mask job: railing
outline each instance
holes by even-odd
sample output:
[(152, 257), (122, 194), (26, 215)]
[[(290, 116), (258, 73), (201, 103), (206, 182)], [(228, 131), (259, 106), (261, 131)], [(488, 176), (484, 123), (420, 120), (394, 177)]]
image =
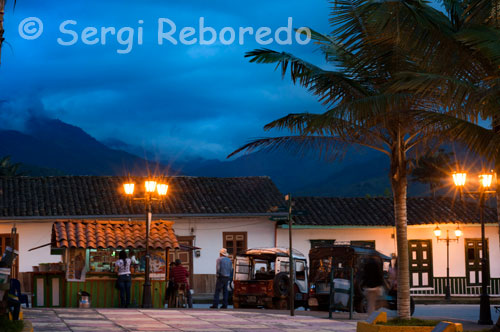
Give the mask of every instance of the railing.
[[(450, 292), (452, 296), (479, 296), (481, 293), (481, 285), (467, 285), (467, 277), (450, 277)], [(433, 287), (419, 288), (411, 288), (410, 292), (412, 296), (444, 296), (446, 284), (446, 277), (433, 277)], [(491, 278), (488, 290), (489, 295), (495, 297), (500, 297), (500, 278)]]

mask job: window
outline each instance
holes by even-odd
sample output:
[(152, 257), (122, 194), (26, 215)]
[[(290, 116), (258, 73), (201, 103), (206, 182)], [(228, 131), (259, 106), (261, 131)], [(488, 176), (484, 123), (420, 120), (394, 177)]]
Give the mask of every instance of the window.
[(335, 240), (322, 240), (318, 239), (316, 240), (310, 240), (311, 246), (311, 248), (316, 248), (333, 246), (335, 242)]
[[(482, 243), (481, 239), (466, 239), (465, 242), (466, 269), (467, 283), (470, 285), (480, 285), (482, 281), (481, 261), (483, 252), (482, 247)], [(488, 249), (485, 254), (488, 255)]]
[(433, 278), (432, 270), (432, 249), (431, 240), (409, 240), (409, 253), (410, 275), (410, 283), (411, 287), (432, 287), (432, 276)]
[[(2, 256), (4, 252), (6, 247), (12, 247), (12, 240), (10, 232), (5, 234), (0, 234), (0, 257)], [(14, 262), (13, 265), (12, 269), (14, 278), (17, 278), (18, 274), (19, 257), (17, 257)], [(13, 249), (18, 250), (19, 240), (19, 236), (20, 235), (16, 234), (15, 248)]]
[(351, 245), (365, 248), (375, 249), (375, 242), (374, 240), (370, 240), (368, 241), (351, 241)]
[(231, 259), (235, 255), (243, 253), (247, 248), (247, 232), (223, 232), (223, 247), (226, 248)]
[(306, 278), (306, 272), (305, 261), (297, 260), (295, 262), (295, 266), (296, 270), (295, 271), (297, 280), (305, 280)]

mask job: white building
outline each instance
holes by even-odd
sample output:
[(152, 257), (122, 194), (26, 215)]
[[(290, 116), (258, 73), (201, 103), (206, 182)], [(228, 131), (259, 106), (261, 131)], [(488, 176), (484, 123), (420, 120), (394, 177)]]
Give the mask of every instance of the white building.
[[(174, 222), (174, 231), (180, 244), (202, 248), (200, 250), (171, 252), (171, 256), (182, 259), (185, 265), (192, 273), (192, 286), (197, 293), (208, 293), (213, 291), (215, 283), (215, 261), (222, 247), (228, 248), (229, 253), (240, 252), (250, 247), (273, 246), (275, 239), (276, 223), (269, 218), (280, 213), (274, 213), (275, 207), (284, 204), (282, 195), (269, 177), (220, 178), (185, 177), (168, 177), (169, 191), (165, 199), (153, 204), (153, 220), (169, 220)], [(145, 207), (143, 202), (130, 199), (123, 193), (122, 184), (128, 179), (123, 177), (68, 176), (38, 178), (30, 177), (0, 178), (0, 253), (10, 244), (11, 230), (15, 223), (18, 237), (16, 244), (19, 254), (17, 270), (26, 292), (30, 290), (29, 272), (40, 263), (55, 263), (61, 261), (61, 255), (51, 255), (50, 247), (52, 224), (58, 220), (145, 220)], [(145, 178), (133, 177), (137, 189), (142, 188)]]
[[(169, 193), (163, 201), (153, 204), (153, 219), (174, 221), (173, 229), (180, 244), (202, 249), (171, 252), (172, 256), (179, 257), (192, 272), (192, 286), (197, 293), (212, 293), (215, 282), (215, 261), (222, 246), (232, 253), (256, 247), (288, 246), (288, 225), (277, 225), (270, 217), (284, 215), (275, 208), (286, 205), (283, 197), (269, 177), (220, 178), (186, 177), (168, 177)], [(122, 187), (127, 177), (68, 176), (38, 178), (28, 177), (0, 178), (0, 253), (9, 245), (11, 229), (16, 224), (18, 239), (16, 243), (20, 254), (17, 269), (26, 292), (30, 290), (29, 272), (40, 263), (61, 262), (61, 256), (51, 254), (50, 246), (53, 221), (69, 220), (145, 220), (145, 203), (125, 197)], [(481, 276), (481, 235), (477, 202), (460, 203), (448, 198), (408, 198), (408, 231), (412, 295), (441, 295), (444, 291), (446, 271), (446, 242), (442, 241), (448, 231), (451, 239), (455, 239), (455, 231), (458, 226), (463, 234), (457, 241), (450, 241), (450, 271), (452, 295), (479, 295)], [(306, 215), (295, 218), (293, 233), (294, 248), (307, 255), (311, 246), (338, 242), (373, 247), (387, 255), (397, 253), (392, 198), (322, 198), (297, 197), (293, 209), (307, 211)], [(485, 218), (489, 252), (491, 284), (490, 294), (498, 296), (500, 292), (500, 265), (495, 263), (500, 259), (498, 224), (495, 209), (486, 208)], [(443, 233), (439, 242), (433, 232), (438, 224)], [(134, 177), (133, 180), (140, 189), (145, 178)]]
[[(408, 198), (407, 204), (408, 214), (408, 235), (410, 255), (410, 272), (411, 294), (416, 295), (444, 295), (447, 263), (446, 237), (449, 233), (449, 264), (452, 296), (471, 296), (480, 294), (481, 272), (481, 232), (478, 203), (474, 202), (461, 203), (450, 198)], [(295, 197), (295, 209), (305, 211), (307, 215), (295, 217), (295, 223), (293, 227), (293, 247), (306, 254), (312, 246), (339, 242), (372, 247), (388, 256), (397, 252), (395, 233), (393, 204), (391, 198), (345, 198)], [(493, 296), (500, 296), (500, 267), (497, 263), (500, 259), (499, 229), (495, 209), (486, 208), (484, 219), (489, 252), (491, 285), (489, 293)], [(278, 246), (288, 246), (288, 225), (280, 225), (278, 229)], [(440, 241), (433, 233), (437, 226), (441, 231)], [(456, 241), (455, 231), (459, 227), (462, 234)]]

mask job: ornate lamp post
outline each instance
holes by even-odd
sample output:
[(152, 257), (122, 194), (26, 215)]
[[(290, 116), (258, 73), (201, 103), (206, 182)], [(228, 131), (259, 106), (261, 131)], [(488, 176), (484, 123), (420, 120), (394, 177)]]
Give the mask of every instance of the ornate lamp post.
[[(491, 317), (490, 301), (487, 287), (489, 282), (489, 264), (488, 249), (485, 234), (484, 216), (485, 208), (485, 199), (487, 194), (493, 194), (497, 192), (490, 190), (493, 178), (493, 174), (484, 172), (479, 175), (479, 191), (475, 192), (466, 192), (469, 194), (479, 194), (480, 213), (481, 233), (482, 250), (481, 259), (481, 279), (482, 289), (480, 299), (480, 316), (478, 322), (481, 325), (492, 325), (493, 323)], [(465, 172), (455, 172), (453, 175), (455, 185), (459, 188), (461, 193), (462, 193), (465, 186), (467, 175)]]
[(449, 238), (449, 230), (446, 230), (446, 238), (442, 239), (441, 237), (440, 239), (441, 233), (441, 228), (440, 230), (438, 225), (434, 231), (435, 236), (437, 237), (437, 242), (442, 241), (446, 242), (447, 250), (447, 274), (446, 278), (445, 297), (447, 300), (451, 299), (450, 283), (449, 266), (449, 245), (450, 241), (455, 242), (455, 240), (458, 244), (459, 238), (462, 234), (462, 232), (458, 226), (456, 230), (455, 229), (455, 234), (456, 238), (452, 239)]
[[(168, 184), (159, 183), (154, 179), (149, 179), (144, 182), (145, 192), (145, 197), (135, 197), (132, 199), (137, 200), (144, 201), (147, 213), (146, 224), (146, 236), (145, 275), (145, 279), (143, 287), (143, 291), (142, 308), (151, 308), (152, 306), (151, 286), (150, 277), (150, 263), (149, 240), (150, 226), (152, 219), (152, 201), (160, 200), (162, 198), (166, 196), (168, 189)], [(136, 184), (130, 181), (123, 184), (125, 194), (132, 197)]]

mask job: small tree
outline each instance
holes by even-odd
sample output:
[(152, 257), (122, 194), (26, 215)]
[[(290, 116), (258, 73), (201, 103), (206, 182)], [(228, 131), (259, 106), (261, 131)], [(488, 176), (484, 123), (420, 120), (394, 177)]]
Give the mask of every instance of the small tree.
[(17, 163), (13, 164), (11, 161), (11, 156), (7, 156), (0, 159), (0, 176), (7, 177), (11, 177), (18, 176), (22, 175), (19, 170), (21, 163)]

